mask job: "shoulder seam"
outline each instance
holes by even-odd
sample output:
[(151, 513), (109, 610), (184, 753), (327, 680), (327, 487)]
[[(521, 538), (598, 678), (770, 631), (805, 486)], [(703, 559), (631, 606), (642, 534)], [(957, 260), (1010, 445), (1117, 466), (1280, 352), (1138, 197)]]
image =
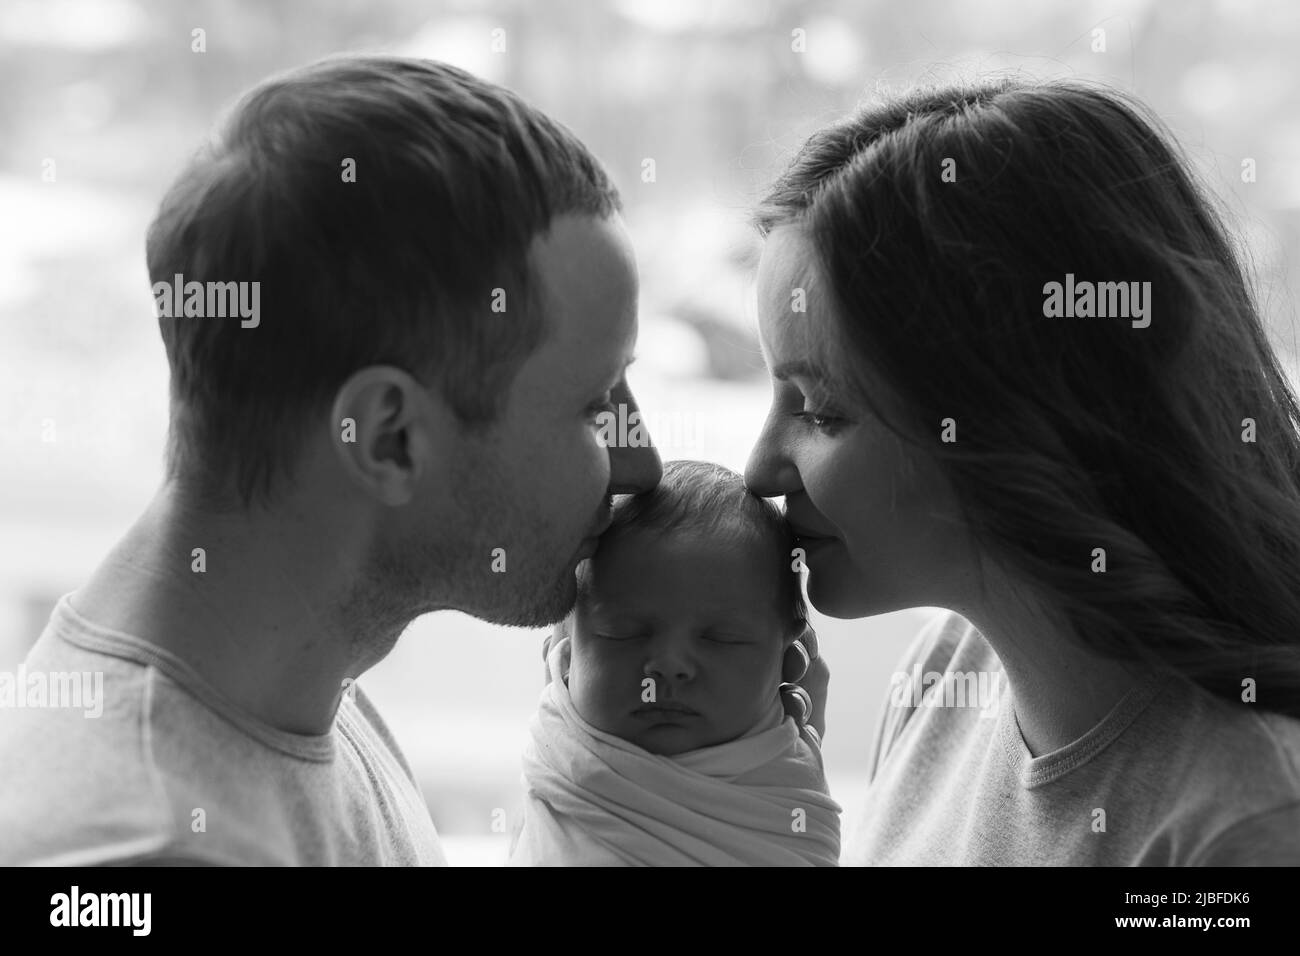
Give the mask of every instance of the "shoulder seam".
[(171, 810), (171, 803), (159, 769), (154, 758), (151, 714), (153, 706), (155, 683), (161, 672), (151, 664), (144, 664), (144, 689), (140, 703), (140, 738), (141, 756), (149, 782), (149, 786), (157, 809), (161, 817), (162, 830), (166, 835), (166, 842), (170, 843), (174, 837), (175, 822)]
[(1272, 814), (1292, 810), (1300, 810), (1300, 798), (1282, 803), (1248, 815), (1237, 820), (1223, 828), (1214, 836), (1189, 860), (1188, 865), (1193, 866), (1197, 865), (1214, 851), (1232, 833), (1242, 827)]

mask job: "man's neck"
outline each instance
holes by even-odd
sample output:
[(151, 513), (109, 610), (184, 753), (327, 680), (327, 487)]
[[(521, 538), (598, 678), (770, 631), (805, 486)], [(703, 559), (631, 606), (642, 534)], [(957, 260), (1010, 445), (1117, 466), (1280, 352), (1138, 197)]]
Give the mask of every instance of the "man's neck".
[(397, 636), (352, 634), (343, 622), (342, 605), (358, 575), (337, 539), (327, 539), (323, 524), (294, 508), (214, 514), (189, 506), (175, 486), (165, 485), (138, 521), (72, 599), (73, 608), (93, 622), (134, 635), (176, 655), (237, 706), (271, 726), (296, 734), (324, 734), (330, 729), (342, 692), (342, 683), (383, 657)]

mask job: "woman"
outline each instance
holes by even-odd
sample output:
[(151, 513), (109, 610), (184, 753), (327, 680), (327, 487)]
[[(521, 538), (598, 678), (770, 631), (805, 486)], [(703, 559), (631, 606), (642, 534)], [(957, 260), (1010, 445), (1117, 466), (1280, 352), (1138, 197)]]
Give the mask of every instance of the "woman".
[[(821, 612), (845, 619), (928, 605), (956, 611), (919, 636), (899, 670), (927, 675), (927, 694), (891, 693), (878, 728), (870, 789), (844, 862), (867, 864), (1300, 864), (1300, 407), (1270, 347), (1223, 225), (1154, 121), (1116, 94), (1075, 84), (1004, 82), (915, 94), (813, 135), (770, 192), (755, 218), (766, 240), (759, 271), (760, 331), (774, 386), (773, 405), (746, 472), (750, 488), (765, 496), (784, 495), (809, 566), (808, 597)], [(955, 682), (978, 701), (944, 690)]]

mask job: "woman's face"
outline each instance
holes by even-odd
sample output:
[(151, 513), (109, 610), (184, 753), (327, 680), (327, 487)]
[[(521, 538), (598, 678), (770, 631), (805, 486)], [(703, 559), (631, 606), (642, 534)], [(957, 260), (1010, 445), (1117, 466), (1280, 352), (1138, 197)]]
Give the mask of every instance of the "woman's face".
[[(773, 383), (773, 404), (745, 471), (749, 489), (764, 497), (785, 496), (789, 519), (807, 556), (809, 601), (821, 612), (837, 618), (853, 618), (919, 606), (959, 606), (975, 577), (974, 553), (950, 488), (932, 460), (913, 445), (904, 443), (866, 408), (841, 396), (827, 384), (827, 370), (819, 367), (816, 356), (830, 350), (815, 348), (832, 326), (828, 286), (819, 275), (810, 243), (795, 227), (773, 229), (767, 238), (758, 270), (758, 305), (761, 342)], [(939, 442), (942, 424), (935, 421), (934, 440)], [(801, 298), (806, 311), (794, 311)]]

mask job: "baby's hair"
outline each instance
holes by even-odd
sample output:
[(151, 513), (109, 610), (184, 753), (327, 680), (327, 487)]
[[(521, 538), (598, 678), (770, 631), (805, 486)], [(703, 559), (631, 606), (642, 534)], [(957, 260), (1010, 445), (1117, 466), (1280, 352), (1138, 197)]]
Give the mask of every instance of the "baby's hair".
[(791, 568), (791, 557), (796, 541), (781, 511), (774, 503), (747, 490), (742, 476), (720, 465), (702, 461), (676, 460), (664, 464), (662, 478), (656, 489), (640, 494), (615, 497), (611, 520), (605, 539), (636, 532), (670, 533), (691, 530), (706, 535), (712, 540), (746, 543), (759, 539), (770, 552), (773, 569), (780, 583), (779, 606), (789, 609), (789, 624), (797, 637), (807, 623), (807, 609), (797, 574)]

